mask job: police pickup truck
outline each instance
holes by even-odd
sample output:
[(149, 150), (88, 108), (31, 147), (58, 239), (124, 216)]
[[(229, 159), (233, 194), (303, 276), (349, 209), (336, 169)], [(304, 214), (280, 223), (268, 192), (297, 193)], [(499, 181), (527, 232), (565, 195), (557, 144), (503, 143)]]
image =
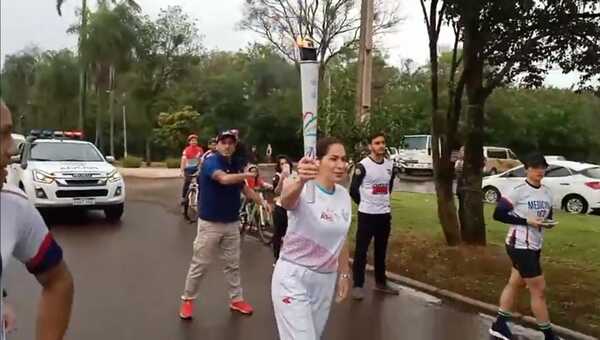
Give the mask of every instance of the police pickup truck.
[(42, 130), (32, 130), (31, 135), (27, 137), (26, 141), (20, 144), (16, 155), (12, 157), (8, 172), (7, 182), (22, 189), (37, 208), (47, 208), (68, 207), (103, 210), (108, 221), (114, 222), (119, 221), (124, 211), (125, 193), (125, 183), (117, 169), (112, 165), (114, 157), (105, 157), (94, 144), (82, 140), (82, 134), (77, 132)]

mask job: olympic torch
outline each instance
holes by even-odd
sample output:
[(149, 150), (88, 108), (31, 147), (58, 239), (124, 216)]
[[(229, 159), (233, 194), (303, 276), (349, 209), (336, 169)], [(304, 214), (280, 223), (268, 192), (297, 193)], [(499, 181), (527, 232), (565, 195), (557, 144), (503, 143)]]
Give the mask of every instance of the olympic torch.
[[(317, 129), (318, 90), (319, 70), (319, 64), (317, 60), (317, 51), (309, 40), (297, 37), (297, 45), (299, 50), (300, 58), (301, 91), (302, 99), (303, 135), (304, 155), (308, 157), (316, 157)], [(315, 195), (315, 188), (312, 182), (307, 187), (307, 191), (309, 199), (308, 203), (314, 203)]]

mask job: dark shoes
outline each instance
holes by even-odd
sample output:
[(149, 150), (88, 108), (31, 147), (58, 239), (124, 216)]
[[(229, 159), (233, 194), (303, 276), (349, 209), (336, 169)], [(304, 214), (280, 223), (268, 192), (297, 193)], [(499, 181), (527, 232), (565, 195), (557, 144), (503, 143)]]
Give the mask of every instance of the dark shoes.
[(512, 333), (506, 322), (496, 320), (492, 325), (492, 326), (489, 331), (490, 335), (492, 335), (495, 339), (508, 340), (512, 340)]
[(386, 283), (387, 284), (376, 284), (374, 290), (381, 293), (391, 295), (399, 295), (399, 290), (390, 286), (390, 285)]

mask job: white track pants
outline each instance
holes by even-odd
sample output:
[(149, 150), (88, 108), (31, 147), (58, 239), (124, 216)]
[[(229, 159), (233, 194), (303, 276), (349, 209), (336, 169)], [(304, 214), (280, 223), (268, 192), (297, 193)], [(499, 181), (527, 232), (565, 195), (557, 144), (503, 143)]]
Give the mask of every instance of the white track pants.
[(279, 334), (281, 340), (320, 340), (328, 318), (337, 280), (337, 273), (319, 273), (283, 260), (278, 260), (272, 278), (272, 298)]

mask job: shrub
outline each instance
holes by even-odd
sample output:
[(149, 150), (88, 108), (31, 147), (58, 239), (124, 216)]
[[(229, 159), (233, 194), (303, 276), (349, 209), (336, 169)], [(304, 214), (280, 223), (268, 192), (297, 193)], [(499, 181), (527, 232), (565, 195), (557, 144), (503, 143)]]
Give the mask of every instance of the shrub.
[(179, 168), (180, 166), (181, 159), (179, 158), (168, 158), (165, 160), (167, 168), (171, 169), (175, 168)]
[(130, 156), (123, 158), (121, 161), (123, 167), (126, 168), (140, 168), (142, 164), (142, 158), (133, 156)]

